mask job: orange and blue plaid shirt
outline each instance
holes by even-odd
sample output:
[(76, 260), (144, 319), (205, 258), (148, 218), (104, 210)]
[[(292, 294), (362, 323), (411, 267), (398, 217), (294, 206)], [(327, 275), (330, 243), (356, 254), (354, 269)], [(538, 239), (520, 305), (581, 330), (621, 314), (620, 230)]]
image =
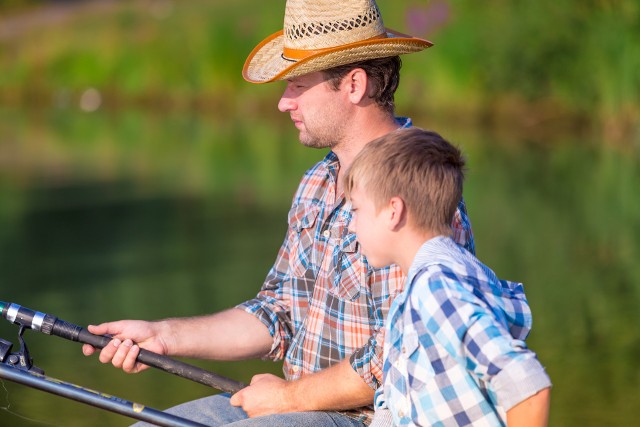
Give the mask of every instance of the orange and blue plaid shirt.
[[(405, 278), (398, 266), (373, 269), (361, 253), (354, 233), (349, 232), (348, 227), (352, 217), (351, 205), (342, 194), (336, 194), (339, 160), (332, 151), (325, 158), (305, 173), (295, 195), (288, 217), (288, 230), (274, 265), (270, 271), (257, 297), (238, 306), (261, 320), (268, 328), (274, 340), (271, 352), (265, 357), (275, 360), (284, 359), (283, 369), (286, 379), (293, 380), (305, 374), (318, 372), (348, 357), (354, 369), (373, 390), (379, 387), (383, 377), (383, 364), (384, 322), (393, 298), (403, 290)], [(474, 241), (464, 202), (461, 200), (452, 225), (452, 238), (469, 251), (474, 253)], [(410, 119), (399, 119), (404, 127), (412, 126)]]

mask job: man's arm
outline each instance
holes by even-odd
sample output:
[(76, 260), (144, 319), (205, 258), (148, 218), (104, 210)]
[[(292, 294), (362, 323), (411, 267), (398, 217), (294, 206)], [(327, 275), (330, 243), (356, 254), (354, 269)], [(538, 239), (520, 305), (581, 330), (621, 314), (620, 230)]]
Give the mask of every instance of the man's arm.
[(550, 399), (550, 388), (546, 388), (532, 396), (519, 403), (507, 411), (507, 423), (508, 427), (546, 427), (548, 422)]
[[(216, 314), (189, 318), (175, 318), (152, 322), (130, 320), (106, 323), (87, 327), (91, 333), (102, 335), (110, 333), (115, 339), (101, 350), (99, 359), (103, 363), (111, 363), (129, 373), (139, 372), (147, 367), (135, 361), (141, 347), (163, 355), (222, 360), (238, 360), (262, 356), (268, 353), (273, 341), (267, 328), (256, 317), (237, 308), (233, 308)], [(83, 353), (88, 356), (95, 352), (94, 347), (84, 344)]]
[(232, 396), (231, 403), (236, 406), (240, 406), (252, 417), (276, 413), (324, 410), (333, 410), (350, 409), (373, 404), (374, 392), (353, 369), (348, 358), (333, 366), (316, 373), (306, 375), (297, 380), (288, 382), (278, 377), (269, 374), (255, 375), (249, 386)]
[(232, 308), (215, 314), (197, 317), (170, 319), (166, 321), (169, 355), (206, 359), (223, 360), (241, 360), (263, 356), (268, 353), (272, 345), (273, 341), (266, 326), (253, 315), (238, 308)]

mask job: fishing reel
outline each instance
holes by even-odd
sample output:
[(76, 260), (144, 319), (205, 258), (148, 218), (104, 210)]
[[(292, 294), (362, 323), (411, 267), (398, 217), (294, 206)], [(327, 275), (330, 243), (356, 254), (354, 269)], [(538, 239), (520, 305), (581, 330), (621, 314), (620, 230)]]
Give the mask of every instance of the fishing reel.
[(13, 344), (6, 340), (0, 338), (0, 362), (17, 368), (26, 371), (42, 375), (44, 375), (44, 370), (41, 369), (33, 365), (33, 360), (30, 356), (29, 351), (23, 336), (26, 326), (20, 325), (18, 336), (20, 344), (20, 351), (11, 353), (11, 351)]

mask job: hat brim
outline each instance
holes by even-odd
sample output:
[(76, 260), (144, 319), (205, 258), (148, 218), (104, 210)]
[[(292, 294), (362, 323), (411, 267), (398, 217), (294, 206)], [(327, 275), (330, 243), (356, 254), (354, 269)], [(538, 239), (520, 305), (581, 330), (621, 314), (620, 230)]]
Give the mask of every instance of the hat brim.
[(287, 79), (337, 66), (370, 59), (388, 57), (417, 52), (430, 47), (434, 44), (427, 40), (409, 36), (386, 28), (387, 37), (371, 39), (320, 51), (297, 61), (283, 57), (284, 45), (284, 39), (282, 30), (266, 38), (250, 53), (244, 65), (242, 73), (245, 80), (252, 83), (264, 83)]

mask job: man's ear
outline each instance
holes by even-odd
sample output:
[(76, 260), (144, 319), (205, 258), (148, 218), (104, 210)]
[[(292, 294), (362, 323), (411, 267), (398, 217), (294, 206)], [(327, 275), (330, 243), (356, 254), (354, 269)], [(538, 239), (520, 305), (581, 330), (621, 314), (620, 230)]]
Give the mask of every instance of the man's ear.
[(396, 231), (400, 228), (406, 223), (406, 219), (407, 213), (406, 206), (403, 200), (399, 196), (395, 196), (390, 199), (388, 206), (388, 226), (391, 231)]
[(368, 77), (366, 73), (363, 69), (359, 68), (355, 68), (346, 76), (345, 80), (345, 84), (349, 84), (349, 90), (348, 94), (350, 101), (354, 104), (358, 104), (367, 94)]

